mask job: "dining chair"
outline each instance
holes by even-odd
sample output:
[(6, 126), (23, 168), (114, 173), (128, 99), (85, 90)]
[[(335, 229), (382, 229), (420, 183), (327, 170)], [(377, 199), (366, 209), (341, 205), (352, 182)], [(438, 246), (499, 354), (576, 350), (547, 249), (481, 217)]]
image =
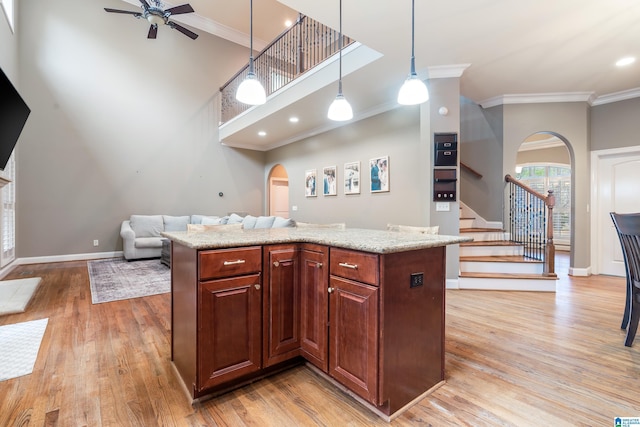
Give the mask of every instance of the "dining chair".
[(625, 310), (621, 327), (627, 330), (625, 341), (625, 346), (631, 346), (636, 334), (640, 317), (640, 213), (620, 214), (613, 212), (610, 215), (616, 228), (621, 245), (625, 265), (626, 279), (626, 293)]

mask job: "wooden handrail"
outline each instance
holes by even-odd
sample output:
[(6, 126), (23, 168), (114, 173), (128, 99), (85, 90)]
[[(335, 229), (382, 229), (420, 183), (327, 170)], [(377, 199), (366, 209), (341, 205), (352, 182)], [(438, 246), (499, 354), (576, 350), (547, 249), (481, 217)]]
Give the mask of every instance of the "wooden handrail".
[(460, 165), (462, 169), (466, 170), (475, 176), (476, 178), (481, 179), (483, 178), (483, 175), (478, 172), (466, 164), (462, 162), (460, 162)]
[(544, 267), (543, 275), (550, 277), (557, 277), (555, 270), (555, 248), (553, 240), (553, 231), (554, 227), (553, 222), (553, 209), (555, 205), (555, 198), (553, 190), (548, 190), (548, 195), (546, 196), (534, 190), (508, 174), (505, 177), (505, 181), (519, 187), (530, 194), (544, 202), (547, 209), (547, 219)]

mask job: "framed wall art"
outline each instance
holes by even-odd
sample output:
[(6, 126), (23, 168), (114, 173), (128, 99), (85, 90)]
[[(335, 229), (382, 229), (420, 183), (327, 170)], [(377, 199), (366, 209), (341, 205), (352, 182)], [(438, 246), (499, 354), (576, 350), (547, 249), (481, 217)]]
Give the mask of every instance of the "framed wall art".
[(324, 167), (323, 172), (323, 195), (328, 196), (333, 196), (337, 195), (337, 170), (336, 166), (327, 166), (329, 167)]
[(371, 179), (370, 182), (370, 189), (371, 193), (382, 192), (389, 192), (389, 160), (388, 156), (384, 156), (371, 159), (369, 162), (370, 174)]
[(314, 197), (317, 195), (316, 188), (316, 173), (317, 173), (316, 169), (314, 169), (305, 171), (305, 197)]
[(360, 161), (354, 162), (344, 163), (344, 194), (360, 194)]

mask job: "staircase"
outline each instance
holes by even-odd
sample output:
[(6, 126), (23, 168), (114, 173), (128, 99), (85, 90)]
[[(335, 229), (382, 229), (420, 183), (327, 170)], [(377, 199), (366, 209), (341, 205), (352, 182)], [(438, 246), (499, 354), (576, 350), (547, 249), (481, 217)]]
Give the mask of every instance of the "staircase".
[(460, 243), (460, 271), (458, 285), (460, 289), (533, 291), (556, 292), (556, 278), (544, 276), (544, 262), (523, 257), (523, 246), (510, 241), (508, 234), (499, 223), (488, 223), (465, 205), (461, 202), (460, 235), (474, 237), (474, 242)]

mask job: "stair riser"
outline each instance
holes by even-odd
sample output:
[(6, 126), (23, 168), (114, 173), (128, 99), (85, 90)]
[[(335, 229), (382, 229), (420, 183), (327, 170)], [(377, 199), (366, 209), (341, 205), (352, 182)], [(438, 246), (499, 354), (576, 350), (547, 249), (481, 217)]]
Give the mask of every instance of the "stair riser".
[(460, 256), (500, 256), (523, 255), (523, 250), (522, 246), (460, 246), (459, 252)]
[(458, 285), (459, 289), (494, 290), (526, 291), (547, 292), (556, 292), (556, 280), (520, 279), (515, 279), (507, 278), (503, 279), (493, 278), (466, 278), (460, 277), (458, 280)]
[(472, 237), (476, 241), (500, 241), (505, 240), (505, 233), (501, 231), (492, 232), (482, 231), (476, 232), (462, 232), (461, 235), (465, 237)]
[(542, 263), (529, 263), (507, 262), (478, 262), (460, 261), (460, 272), (495, 273), (503, 273), (526, 274), (542, 274), (544, 270), (544, 267)]
[(459, 225), (460, 229), (468, 228), (472, 228), (473, 226), (474, 220), (472, 219), (461, 219)]

